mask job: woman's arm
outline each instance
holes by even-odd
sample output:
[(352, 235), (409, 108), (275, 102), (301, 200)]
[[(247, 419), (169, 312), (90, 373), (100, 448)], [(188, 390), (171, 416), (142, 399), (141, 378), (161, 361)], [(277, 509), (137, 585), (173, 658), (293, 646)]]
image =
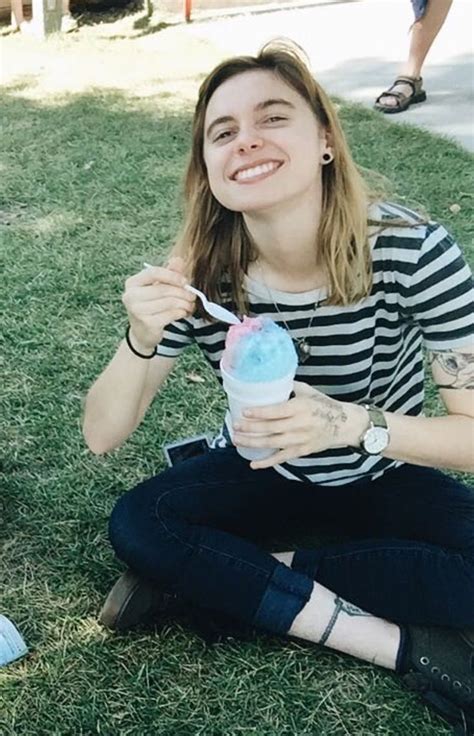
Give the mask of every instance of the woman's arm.
[(141, 422), (145, 413), (153, 398), (164, 382), (172, 369), (176, 359), (157, 356), (150, 360), (145, 360), (134, 355), (123, 340), (112, 360), (90, 389), (86, 399), (83, 426), (83, 432), (87, 445), (93, 453), (98, 454), (109, 452), (122, 444)]
[(190, 316), (194, 312), (195, 297), (183, 288), (187, 281), (184, 275), (184, 261), (177, 257), (171, 259), (167, 267), (150, 267), (127, 279), (122, 300), (127, 311), (130, 326), (129, 340), (137, 354), (123, 340), (112, 360), (91, 388), (86, 399), (83, 426), (84, 437), (90, 449), (97, 454), (105, 453), (121, 445), (140, 423), (150, 403), (172, 369), (175, 359), (162, 356), (146, 357), (152, 355), (157, 344), (161, 342), (166, 327), (173, 322)]
[(474, 347), (465, 347), (453, 350), (429, 352), (432, 375), (448, 412), (448, 416), (438, 417), (411, 417), (388, 412), (384, 412), (390, 432), (390, 444), (382, 456), (429, 467), (438, 467), (467, 472), (474, 472)]

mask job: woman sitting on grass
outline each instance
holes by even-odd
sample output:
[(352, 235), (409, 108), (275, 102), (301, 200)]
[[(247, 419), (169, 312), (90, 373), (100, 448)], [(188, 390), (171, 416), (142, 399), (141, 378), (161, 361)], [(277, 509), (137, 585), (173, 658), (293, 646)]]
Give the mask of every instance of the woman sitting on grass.
[[(110, 519), (110, 538), (117, 555), (130, 569), (113, 588), (100, 615), (103, 623), (121, 630), (150, 618), (173, 593), (185, 607), (195, 605), (220, 612), (262, 630), (325, 645), (395, 671), (452, 723), (474, 724), (474, 638), (468, 627), (474, 627), (474, 492), (464, 484), (434, 467), (472, 472), (473, 403), (472, 279), (458, 247), (443, 227), (398, 206), (372, 201), (349, 153), (335, 109), (292, 46), (271, 43), (255, 57), (236, 57), (219, 65), (202, 84), (194, 118), (192, 153), (186, 176), (187, 215), (182, 235), (167, 266), (147, 268), (127, 280), (123, 299), (130, 324), (126, 339), (88, 394), (84, 422), (85, 439), (93, 453), (105, 453), (121, 445), (135, 429), (184, 348), (196, 340), (220, 380), (219, 364), (228, 325), (211, 321), (184, 286), (188, 282), (239, 314), (270, 316), (288, 330), (301, 349), (293, 397), (277, 405), (257, 408), (235, 426), (226, 426), (211, 452), (183, 462), (144, 482), (120, 498)], [(347, 541), (270, 555), (260, 542), (304, 523), (311, 529), (337, 528)], [(448, 416), (423, 417), (423, 343), (429, 352), (431, 370)], [(268, 459), (247, 463), (230, 443), (229, 430), (236, 446), (280, 449)]]

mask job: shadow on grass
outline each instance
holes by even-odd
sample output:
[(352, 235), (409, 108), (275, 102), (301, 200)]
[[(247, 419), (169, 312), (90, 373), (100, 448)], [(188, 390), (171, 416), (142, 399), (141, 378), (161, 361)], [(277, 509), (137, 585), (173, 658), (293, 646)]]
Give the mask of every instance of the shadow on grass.
[(89, 26), (101, 23), (110, 23), (137, 12), (144, 9), (144, 0), (111, 0), (101, 0), (90, 2), (86, 0), (75, 0), (71, 5), (73, 14), (80, 17), (80, 25)]
[[(92, 3), (81, 0), (77, 0), (72, 5), (73, 14), (78, 18), (80, 26), (91, 26), (103, 23), (111, 23), (140, 11), (145, 13), (133, 22), (133, 29), (143, 32), (135, 35), (135, 39), (160, 32), (170, 27), (182, 25), (187, 23), (184, 16), (184, 10), (178, 6), (171, 8), (168, 3), (164, 7), (156, 0), (115, 0), (111, 8), (111, 3), (106, 0)], [(320, 6), (350, 3), (358, 3), (363, 0), (322, 0), (302, 2), (295, 7), (293, 3), (283, 0), (278, 0), (274, 3), (254, 3), (250, 0), (245, 0), (233, 8), (228, 6), (223, 2), (221, 7), (213, 7), (207, 8), (198, 3), (192, 7), (192, 17), (190, 22), (194, 24), (209, 22), (210, 20), (229, 19), (241, 16), (243, 12), (254, 16), (279, 12), (290, 9), (294, 11)], [(129, 36), (119, 34), (109, 37), (109, 40), (125, 39)], [(162, 13), (163, 18), (156, 23), (156, 18)]]
[[(191, 21), (185, 21), (184, 9), (176, 19), (177, 12), (169, 13), (170, 19), (159, 22), (153, 22), (153, 17), (149, 12), (134, 22), (134, 29), (142, 30), (142, 34), (136, 34), (137, 38), (157, 33), (169, 27), (191, 23), (195, 25), (215, 20), (229, 19), (241, 17), (243, 13), (252, 17), (262, 15), (270, 15), (291, 9), (293, 12), (302, 11), (316, 7), (360, 2), (363, 0), (328, 0), (324, 3), (322, 0), (302, 2), (296, 5), (286, 0), (278, 0), (274, 3), (270, 2), (262, 3), (243, 0), (242, 4), (237, 2), (236, 7), (228, 6), (223, 2), (221, 7), (217, 7), (211, 2), (211, 7), (207, 8), (205, 3), (191, 6)], [(152, 6), (158, 16), (160, 11), (160, 3), (150, 0)], [(108, 40), (117, 39), (126, 39), (124, 35), (111, 36)], [(138, 7), (143, 10), (143, 4)]]

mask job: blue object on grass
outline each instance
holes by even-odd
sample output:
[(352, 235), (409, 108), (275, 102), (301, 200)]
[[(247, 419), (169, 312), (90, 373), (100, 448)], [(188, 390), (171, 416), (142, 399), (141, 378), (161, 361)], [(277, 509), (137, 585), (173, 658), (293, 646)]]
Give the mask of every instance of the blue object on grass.
[(0, 614), (0, 666), (4, 666), (25, 655), (28, 650), (26, 644), (18, 631), (12, 622), (3, 615)]

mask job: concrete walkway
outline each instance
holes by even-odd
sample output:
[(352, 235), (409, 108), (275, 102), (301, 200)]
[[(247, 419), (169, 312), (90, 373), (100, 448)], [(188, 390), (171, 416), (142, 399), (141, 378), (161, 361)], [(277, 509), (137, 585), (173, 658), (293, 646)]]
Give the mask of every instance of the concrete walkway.
[[(254, 53), (263, 43), (276, 36), (291, 37), (308, 52), (316, 77), (330, 93), (371, 106), (376, 96), (394, 80), (400, 62), (407, 56), (408, 33), (413, 17), (409, 0), (324, 0), (313, 5), (285, 10), (264, 11), (259, 7), (253, 12), (243, 9), (241, 14), (214, 20), (198, 20), (186, 27), (186, 32), (196, 37), (211, 41), (229, 54)], [(427, 102), (410, 108), (406, 112), (390, 116), (394, 122), (406, 122), (427, 128), (433, 132), (451, 137), (474, 152), (474, 44), (473, 40), (474, 12), (472, 0), (454, 0), (450, 13), (428, 56), (423, 72), (428, 98)]]

